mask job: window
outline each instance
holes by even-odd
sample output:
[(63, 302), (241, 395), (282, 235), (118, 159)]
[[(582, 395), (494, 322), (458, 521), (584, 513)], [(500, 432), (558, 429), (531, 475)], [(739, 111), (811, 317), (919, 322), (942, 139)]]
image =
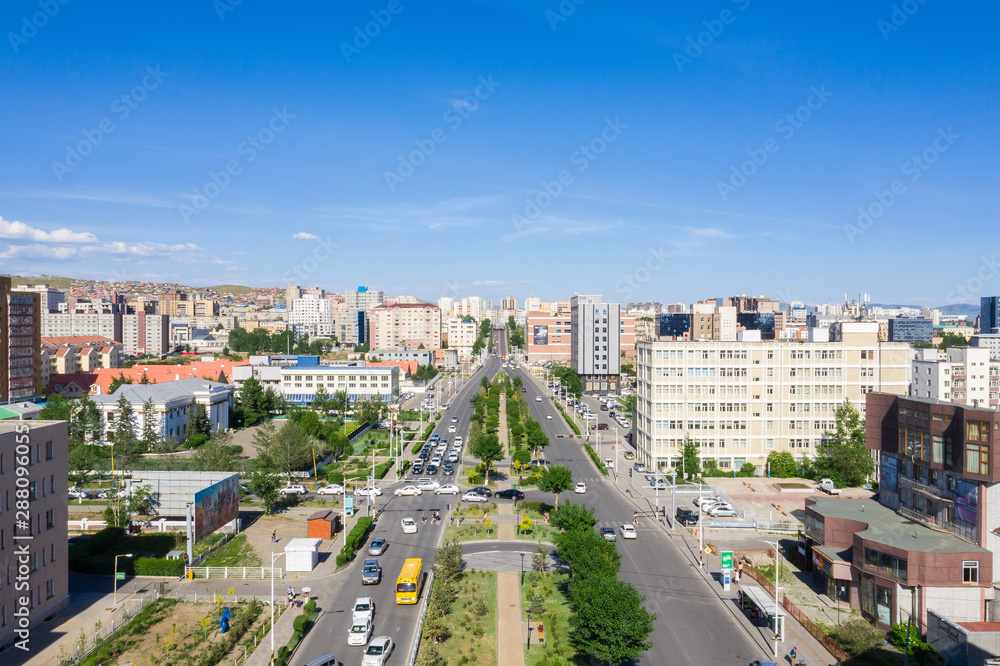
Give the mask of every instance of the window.
[(989, 446), (966, 442), (966, 460), (965, 471), (972, 474), (989, 475)]
[(55, 524), (54, 514), (54, 510), (51, 509), (46, 512), (46, 529), (50, 529), (54, 528)]
[(54, 457), (54, 445), (53, 441), (47, 441), (45, 444), (45, 460), (52, 460)]
[(972, 584), (978, 584), (979, 580), (979, 561), (963, 561), (963, 583)]
[(971, 441), (988, 442), (989, 440), (989, 422), (971, 421), (966, 422), (966, 439)]

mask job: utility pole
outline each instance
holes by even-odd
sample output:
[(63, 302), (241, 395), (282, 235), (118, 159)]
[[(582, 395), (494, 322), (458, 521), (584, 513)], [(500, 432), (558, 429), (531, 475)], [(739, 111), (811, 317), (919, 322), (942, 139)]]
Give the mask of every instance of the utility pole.
[(777, 540), (773, 542), (761, 540), (760, 541), (774, 547), (775, 551), (775, 580), (774, 584), (775, 590), (774, 631), (774, 639), (773, 660), (777, 663), (779, 632), (778, 628), (779, 622), (779, 594), (780, 588), (778, 584), (780, 578), (779, 574), (780, 562), (780, 541)]

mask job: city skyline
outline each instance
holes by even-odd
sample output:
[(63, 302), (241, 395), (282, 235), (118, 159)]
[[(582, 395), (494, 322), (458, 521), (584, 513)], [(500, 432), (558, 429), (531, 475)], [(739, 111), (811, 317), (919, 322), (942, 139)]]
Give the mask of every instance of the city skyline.
[[(839, 302), (845, 293), (873, 292), (879, 301), (918, 307), (970, 303), (1000, 290), (994, 256), (989, 250), (996, 170), (993, 160), (997, 67), (987, 31), (996, 8), (985, 6), (975, 22), (934, 4), (915, 4), (912, 12), (867, 2), (781, 12), (739, 0), (710, 7), (654, 8), (628, 14), (592, 4), (457, 3), (431, 8), (403, 0), (280, 14), (254, 4), (227, 2), (153, 10), (129, 6), (111, 14), (62, 3), (42, 22), (38, 2), (17, 2), (0, 9), (6, 82), (19, 103), (4, 107), (8, 158), (0, 168), (0, 272), (207, 285), (370, 287), (436, 302), (439, 297), (530, 295), (546, 300), (567, 300), (574, 292), (602, 294), (609, 301), (687, 302), (742, 293), (813, 303)], [(157, 31), (129, 29), (155, 22)]]

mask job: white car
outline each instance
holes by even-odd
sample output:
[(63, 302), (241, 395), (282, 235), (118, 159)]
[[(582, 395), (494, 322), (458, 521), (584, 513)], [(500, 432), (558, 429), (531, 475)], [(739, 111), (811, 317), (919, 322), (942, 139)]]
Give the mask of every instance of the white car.
[(583, 482), (578, 482), (575, 486), (574, 492), (578, 494), (584, 494), (587, 490), (587, 485)]
[(711, 505), (704, 509), (705, 513), (712, 516), (725, 515), (737, 515), (737, 513), (731, 504), (724, 502), (719, 502)]
[(367, 621), (353, 624), (349, 632), (348, 639), (348, 645), (355, 646), (363, 646), (367, 644), (371, 636), (373, 629), (371, 621)]
[(463, 437), (461, 436), (456, 436), (454, 439), (454, 444), (459, 447), (463, 445)]
[(418, 496), (422, 494), (422, 490), (416, 486), (410, 485), (394, 490), (394, 496)]
[(439, 495), (442, 494), (448, 494), (457, 495), (460, 493), (460, 489), (457, 485), (451, 484), (447, 484), (439, 487), (434, 490), (434, 493)]
[(383, 491), (376, 486), (368, 486), (363, 488), (359, 488), (356, 492), (357, 495), (362, 496), (366, 496), (370, 495), (379, 496), (383, 495)]
[(355, 601), (352, 613), (352, 622), (355, 624), (369, 622), (373, 621), (375, 610), (375, 603), (371, 597), (358, 597)]
[(429, 491), (434, 491), (441, 487), (441, 484), (437, 481), (427, 478), (422, 478), (418, 480), (418, 488), (422, 491), (426, 490)]
[(546, 416), (546, 420), (552, 420), (552, 416), (551, 414), (547, 414)]
[(457, 432), (457, 427), (454, 425), (449, 425), (448, 428), (448, 433), (452, 434)]
[(457, 416), (453, 416), (452, 418), (451, 416), (451, 423), (458, 423), (458, 419)]
[(636, 530), (634, 526), (630, 525), (622, 524), (619, 530), (621, 535), (623, 539), (637, 539), (637, 534)]
[(595, 413), (591, 412), (587, 412), (583, 414), (583, 419), (588, 421), (592, 420), (596, 420), (597, 419), (597, 415)]
[(417, 526), (414, 519), (410, 518), (403, 518), (401, 521), (401, 526), (404, 534), (413, 534), (417, 533)]
[(288, 495), (303, 495), (309, 492), (303, 484), (290, 484), (285, 487), (280, 489), (278, 493), (283, 496)]
[(320, 495), (337, 495), (345, 493), (345, 489), (342, 485), (336, 484), (330, 484), (325, 486), (324, 486), (316, 492)]
[(366, 650), (361, 666), (383, 666), (395, 647), (393, 642), (389, 636), (380, 636), (373, 639)]
[(467, 502), (478, 503), (484, 503), (490, 501), (486, 497), (477, 493), (471, 491), (464, 493), (461, 497), (461, 501)]
[(542, 397), (540, 396), (536, 396), (535, 400), (536, 402), (540, 402), (542, 401)]
[(604, 460), (604, 464), (607, 469), (613, 469), (614, 467), (614, 460), (610, 458), (608, 458)]

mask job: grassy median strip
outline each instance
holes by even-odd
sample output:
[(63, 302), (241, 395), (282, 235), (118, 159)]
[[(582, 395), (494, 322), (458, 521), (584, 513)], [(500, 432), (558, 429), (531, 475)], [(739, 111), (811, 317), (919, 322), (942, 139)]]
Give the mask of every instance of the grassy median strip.
[[(416, 664), (435, 664), (491, 666), (496, 665), (497, 587), (497, 573), (471, 570), (463, 573), (458, 581), (442, 586), (451, 588), (448, 594), (442, 595), (454, 598), (447, 612), (441, 612), (444, 607), (432, 599), (424, 623)], [(435, 592), (433, 588), (441, 585), (441, 580), (434, 578), (431, 595), (439, 594), (445, 590)]]
[(526, 574), (521, 589), (521, 603), (522, 615), (525, 621), (542, 622), (544, 629), (545, 642), (537, 643), (537, 631), (532, 631), (532, 643), (525, 653), (525, 666), (537, 666), (541, 664), (572, 664), (578, 655), (569, 641), (571, 608), (566, 593), (570, 576), (559, 573), (540, 573), (533, 571)]
[(565, 421), (574, 432), (576, 436), (580, 436), (581, 432), (579, 428), (570, 418), (566, 412), (563, 407), (558, 401), (553, 398), (553, 402), (562, 415)]

